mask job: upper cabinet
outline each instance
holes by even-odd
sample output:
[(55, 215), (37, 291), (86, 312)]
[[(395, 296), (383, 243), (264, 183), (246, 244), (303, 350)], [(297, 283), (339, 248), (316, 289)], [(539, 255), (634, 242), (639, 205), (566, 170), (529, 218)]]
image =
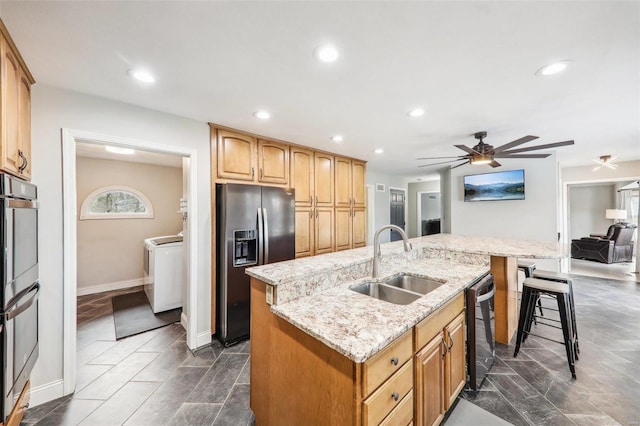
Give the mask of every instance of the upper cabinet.
[(289, 181), (289, 145), (256, 138), (242, 133), (216, 129), (217, 135), (217, 176), (222, 179), (237, 180), (272, 184), (287, 185)]
[(317, 152), (315, 154), (315, 179), (314, 183), (315, 189), (315, 207), (333, 207), (334, 203), (334, 156), (323, 153)]
[(1, 126), (0, 147), (2, 154), (0, 158), (0, 168), (4, 171), (10, 173), (27, 180), (31, 179), (31, 86), (34, 80), (2, 22), (0, 21), (0, 94)]
[(314, 179), (315, 175), (314, 170), (314, 152), (309, 150), (292, 146), (290, 153), (291, 169), (290, 178), (290, 186), (295, 189), (295, 201), (296, 207), (309, 207), (313, 206), (315, 192), (314, 189)]
[(289, 183), (289, 146), (284, 144), (258, 139), (258, 181), (265, 183), (273, 183), (285, 185)]
[(249, 181), (254, 181), (256, 177), (256, 139), (252, 137), (242, 134), (229, 132), (224, 130), (217, 130), (217, 174), (219, 178)]

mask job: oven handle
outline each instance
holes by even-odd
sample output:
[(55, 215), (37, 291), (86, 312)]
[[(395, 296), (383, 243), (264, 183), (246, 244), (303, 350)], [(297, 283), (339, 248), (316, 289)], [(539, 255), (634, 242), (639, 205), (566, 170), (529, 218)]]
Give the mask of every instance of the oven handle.
[(38, 201), (27, 200), (17, 199), (6, 199), (6, 206), (9, 208), (21, 208), (34, 209), (38, 209)]
[(25, 302), (21, 306), (11, 310), (5, 314), (7, 321), (11, 320), (18, 316), (30, 307), (37, 298), (38, 296), (40, 286), (38, 283), (33, 289), (28, 292), (34, 294)]
[(489, 292), (477, 297), (477, 303), (481, 303), (493, 298), (495, 291), (495, 286), (493, 285), (491, 290)]

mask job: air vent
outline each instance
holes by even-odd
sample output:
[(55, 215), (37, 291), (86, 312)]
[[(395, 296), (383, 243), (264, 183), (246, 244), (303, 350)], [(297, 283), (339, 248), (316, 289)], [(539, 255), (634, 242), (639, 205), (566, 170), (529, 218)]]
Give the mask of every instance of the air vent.
[(385, 184), (376, 183), (376, 191), (379, 192), (385, 192)]

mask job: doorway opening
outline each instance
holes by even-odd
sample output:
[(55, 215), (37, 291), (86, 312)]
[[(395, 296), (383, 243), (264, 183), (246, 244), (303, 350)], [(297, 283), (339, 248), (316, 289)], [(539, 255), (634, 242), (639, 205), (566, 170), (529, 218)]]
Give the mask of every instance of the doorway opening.
[(441, 199), (441, 195), (439, 191), (427, 191), (423, 192), (417, 192), (417, 213), (416, 211), (417, 224), (416, 228), (419, 236), (423, 236), (427, 235), (436, 234), (441, 232), (441, 220), (442, 214)]
[[(181, 162), (179, 171), (173, 175), (181, 180), (179, 187), (173, 190), (182, 197), (176, 201), (171, 213), (178, 218), (170, 227), (183, 233), (183, 265), (186, 285), (181, 289), (182, 315), (181, 322), (186, 331), (186, 344), (191, 349), (197, 348), (197, 250), (195, 227), (189, 226), (189, 222), (196, 223), (197, 202), (196, 197), (196, 151), (190, 149), (151, 142), (67, 129), (62, 130), (63, 178), (63, 252), (64, 256), (63, 269), (64, 282), (63, 295), (64, 310), (63, 319), (63, 395), (74, 392), (77, 380), (76, 367), (76, 356), (78, 331), (77, 320), (77, 306), (79, 269), (78, 218), (78, 207), (83, 200), (78, 199), (79, 178), (77, 152), (88, 147), (103, 151), (107, 145), (119, 148), (139, 150), (148, 153), (148, 157), (166, 158), (177, 157), (171, 160)], [(106, 287), (121, 286), (125, 287), (138, 282), (128, 282), (109, 283)], [(101, 290), (100, 285), (95, 288), (83, 291)], [(132, 190), (133, 198), (137, 195)]]
[[(405, 226), (405, 212), (406, 190), (401, 188), (390, 188), (390, 224), (395, 225), (406, 231)], [(390, 241), (397, 241), (402, 239), (401, 235), (397, 232), (393, 230), (390, 230)]]

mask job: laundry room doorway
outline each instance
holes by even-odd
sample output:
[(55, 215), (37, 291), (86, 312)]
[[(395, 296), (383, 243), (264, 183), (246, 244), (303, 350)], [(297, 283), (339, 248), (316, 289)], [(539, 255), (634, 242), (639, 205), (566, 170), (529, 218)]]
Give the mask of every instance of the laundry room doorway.
[(81, 391), (95, 377), (100, 377), (105, 365), (117, 365), (121, 357), (138, 342), (146, 341), (161, 333), (181, 334), (189, 349), (196, 349), (196, 272), (197, 247), (189, 222), (195, 219), (195, 152), (182, 147), (164, 146), (149, 142), (63, 129), (64, 269), (64, 361), (63, 382), (64, 394)]

